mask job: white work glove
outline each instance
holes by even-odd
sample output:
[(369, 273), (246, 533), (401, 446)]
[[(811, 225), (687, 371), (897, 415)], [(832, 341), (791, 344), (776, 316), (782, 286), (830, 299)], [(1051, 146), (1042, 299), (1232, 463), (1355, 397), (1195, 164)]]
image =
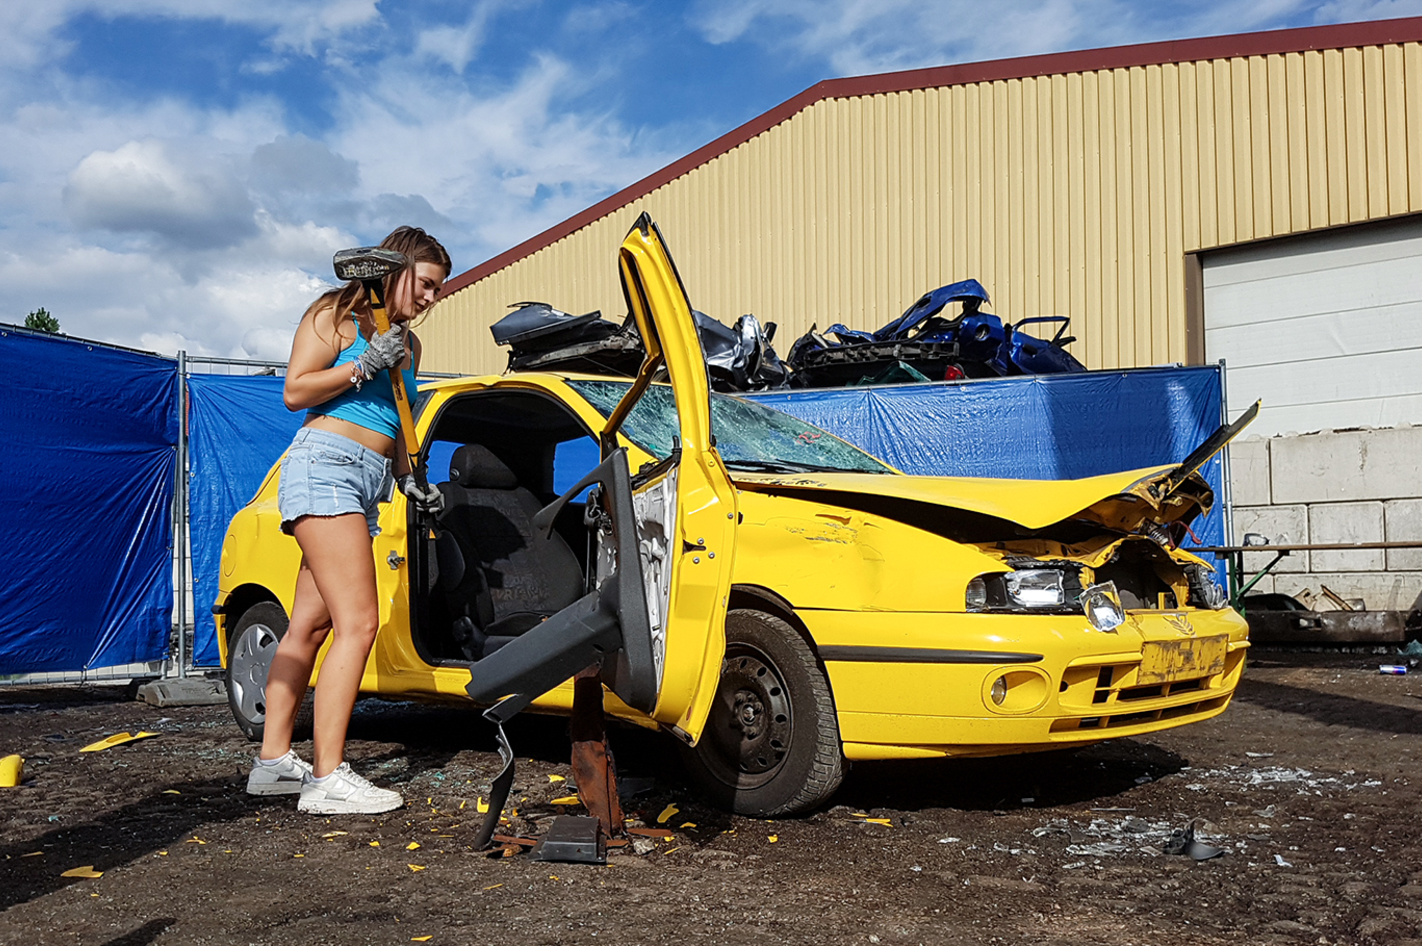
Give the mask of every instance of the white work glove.
[(434, 484), (427, 484), (422, 487), (413, 473), (407, 473), (397, 478), (397, 485), (400, 491), (419, 511), (437, 516), (443, 511), (445, 502), (443, 493)]
[(371, 380), (381, 371), (398, 365), (405, 359), (404, 324), (400, 323), (391, 327), (387, 332), (373, 335), (368, 341), (366, 349), (362, 351), (357, 360), (359, 368), (367, 380)]

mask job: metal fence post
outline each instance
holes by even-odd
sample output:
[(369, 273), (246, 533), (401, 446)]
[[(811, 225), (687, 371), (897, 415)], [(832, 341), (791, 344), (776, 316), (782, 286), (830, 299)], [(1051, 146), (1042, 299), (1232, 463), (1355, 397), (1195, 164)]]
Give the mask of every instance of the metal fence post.
[(186, 679), (189, 661), (186, 635), (188, 619), (187, 608), (188, 580), (187, 576), (188, 510), (188, 431), (187, 354), (184, 349), (177, 352), (178, 410), (178, 441), (174, 501), (177, 507), (175, 538), (178, 571), (176, 585), (178, 602), (177, 609), (177, 677)]
[[(1222, 452), (1221, 484), (1223, 495), (1223, 514), (1224, 544), (1235, 545), (1233, 504), (1232, 469), (1230, 461), (1230, 449), (1227, 445)], [(1229, 424), (1229, 415), (1226, 360), (1221, 357), (1218, 362), (1221, 396), (1221, 424)], [(1227, 568), (1227, 590), (1232, 601), (1237, 592), (1238, 580), (1232, 568)]]

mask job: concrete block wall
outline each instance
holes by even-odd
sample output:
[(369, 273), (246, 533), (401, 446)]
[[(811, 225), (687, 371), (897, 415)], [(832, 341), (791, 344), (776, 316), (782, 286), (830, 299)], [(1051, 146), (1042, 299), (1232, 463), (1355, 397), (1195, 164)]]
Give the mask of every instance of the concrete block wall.
[[(1422, 427), (1330, 431), (1244, 440), (1229, 447), (1234, 507), (1235, 542), (1242, 542), (1246, 532), (1261, 533), (1275, 543), (1351, 543), (1385, 541), (1422, 541)], [(1346, 599), (1362, 598), (1369, 609), (1409, 609), (1422, 591), (1422, 553), (1422, 549), (1296, 552), (1283, 559), (1253, 590), (1297, 595), (1307, 589), (1318, 596), (1322, 584)], [(1273, 553), (1249, 553), (1244, 562), (1251, 575), (1273, 558)]]

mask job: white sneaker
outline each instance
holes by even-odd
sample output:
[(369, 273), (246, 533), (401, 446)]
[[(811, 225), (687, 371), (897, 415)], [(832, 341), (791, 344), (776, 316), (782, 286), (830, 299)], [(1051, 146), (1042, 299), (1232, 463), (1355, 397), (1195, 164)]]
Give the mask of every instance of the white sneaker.
[(390, 811), (403, 806), (403, 797), (395, 791), (378, 788), (352, 770), (348, 764), (344, 762), (326, 777), (318, 780), (308, 773), (300, 789), (299, 811), (314, 814), (376, 814)]
[(312, 772), (312, 766), (301, 759), (290, 749), (286, 754), (269, 763), (264, 763), (259, 757), (255, 759), (247, 782), (246, 793), (253, 795), (281, 795), (300, 793), (304, 779)]

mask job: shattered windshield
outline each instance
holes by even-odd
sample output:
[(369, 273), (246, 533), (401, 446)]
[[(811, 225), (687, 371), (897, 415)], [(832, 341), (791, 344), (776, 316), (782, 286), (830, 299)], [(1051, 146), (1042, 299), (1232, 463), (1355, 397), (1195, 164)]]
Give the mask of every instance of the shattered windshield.
[[(891, 468), (856, 447), (823, 430), (791, 416), (744, 399), (713, 393), (711, 397), (712, 428), (720, 455), (729, 469), (776, 473), (812, 471), (891, 473)], [(641, 397), (622, 426), (623, 435), (657, 458), (668, 457), (679, 429), (672, 390), (667, 384), (652, 384)], [(630, 382), (605, 380), (571, 380), (567, 383), (603, 415), (608, 416), (630, 387)]]

